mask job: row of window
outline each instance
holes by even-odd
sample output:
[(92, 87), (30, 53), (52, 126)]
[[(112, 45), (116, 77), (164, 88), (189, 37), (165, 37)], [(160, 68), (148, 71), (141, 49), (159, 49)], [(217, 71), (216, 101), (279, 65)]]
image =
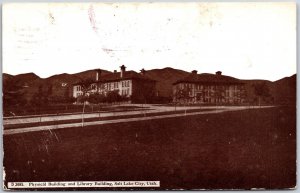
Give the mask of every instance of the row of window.
[[(80, 86), (76, 86), (76, 91), (82, 91), (82, 87)], [(91, 87), (92, 90), (95, 90), (97, 88), (95, 84), (92, 84)]]
[[(121, 95), (130, 95), (130, 89), (129, 88), (127, 89), (121, 90)], [(82, 92), (78, 92), (77, 94), (76, 92), (76, 97), (78, 97), (84, 94)], [(101, 92), (99, 93), (103, 94), (106, 92)]]
[[(113, 83), (108, 83), (102, 84), (100, 85), (100, 89), (104, 89), (111, 90), (118, 89), (119, 87), (119, 82), (111, 82)], [(123, 87), (130, 87), (130, 81), (123, 81), (121, 82), (122, 86)], [(82, 87), (80, 86), (76, 86), (76, 91), (82, 91)], [(91, 87), (91, 89), (95, 90), (96, 89), (97, 89), (96, 85), (94, 83)]]
[(76, 96), (78, 97), (84, 94), (82, 93), (77, 93)]
[(76, 91), (81, 91), (81, 89), (82, 91), (81, 86), (76, 86)]
[(239, 89), (237, 90), (244, 89), (243, 86), (238, 85), (232, 86), (223, 86), (209, 85), (211, 86), (202, 85), (190, 84), (186, 83), (184, 84), (180, 84), (180, 88), (194, 88), (199, 90), (202, 89), (214, 89), (229, 90), (230, 87), (234, 89)]
[(210, 96), (204, 95), (206, 96), (197, 95), (194, 97), (198, 100), (206, 98), (218, 99), (216, 98), (221, 99), (239, 99), (244, 97), (238, 96)]
[(129, 89), (124, 89), (126, 90), (121, 90), (121, 95), (129, 95), (130, 93)]
[[(206, 92), (196, 93), (196, 94), (200, 96), (225, 96), (229, 97), (230, 95), (230, 97), (234, 96), (238, 96), (238, 97), (242, 94), (239, 92), (222, 92), (220, 93), (210, 92), (204, 91)], [(189, 91), (189, 95), (192, 95), (191, 91), (190, 93)]]
[(122, 81), (122, 87), (129, 87), (130, 85), (130, 81)]
[[(211, 103), (215, 102), (219, 102), (232, 103), (230, 102), (239, 103), (243, 101), (240, 99), (228, 100), (230, 99), (220, 99), (216, 98), (218, 99), (212, 98), (203, 98), (199, 99), (201, 98), (198, 99), (197, 97), (196, 101), (199, 102)], [(187, 101), (192, 102), (194, 101), (194, 99), (190, 99)]]

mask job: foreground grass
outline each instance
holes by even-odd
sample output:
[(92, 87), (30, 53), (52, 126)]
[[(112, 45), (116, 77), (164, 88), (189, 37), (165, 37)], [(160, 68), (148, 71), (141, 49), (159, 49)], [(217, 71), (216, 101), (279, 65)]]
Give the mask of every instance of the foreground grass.
[(256, 109), (218, 114), (200, 115), (147, 121), (124, 123), (59, 130), (28, 133), (8, 136), (4, 136), (4, 164), (7, 181), (63, 181), (142, 180), (161, 180), (161, 189), (198, 189), (207, 188), (211, 189), (254, 188), (290, 188), (295, 186), (296, 180), (296, 116), (295, 109), (281, 108), (272, 108), (270, 109)]

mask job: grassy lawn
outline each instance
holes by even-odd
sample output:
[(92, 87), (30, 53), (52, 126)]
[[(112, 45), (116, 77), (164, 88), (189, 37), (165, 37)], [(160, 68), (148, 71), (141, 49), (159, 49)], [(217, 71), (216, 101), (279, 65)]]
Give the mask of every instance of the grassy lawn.
[(198, 115), (167, 119), (93, 126), (82, 128), (72, 128), (61, 130), (36, 132), (4, 136), (4, 164), (7, 181), (68, 181), (153, 180), (161, 181), (161, 189), (198, 189), (207, 188), (211, 189), (254, 188), (287, 188), (295, 186), (296, 180), (296, 108), (271, 108), (269, 109), (255, 109), (218, 114)]

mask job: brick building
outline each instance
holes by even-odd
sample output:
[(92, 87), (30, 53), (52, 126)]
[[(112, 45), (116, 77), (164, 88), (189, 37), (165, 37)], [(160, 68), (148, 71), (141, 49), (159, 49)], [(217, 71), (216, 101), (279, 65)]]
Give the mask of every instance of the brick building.
[[(101, 70), (97, 71), (95, 81), (91, 84), (91, 88), (88, 94), (95, 93), (99, 93), (105, 95), (111, 91), (117, 91), (121, 97), (122, 96), (128, 97), (128, 100), (133, 103), (140, 103), (151, 100), (155, 93), (155, 87), (156, 81), (149, 78), (145, 76), (146, 72), (143, 68), (140, 73), (133, 71), (126, 71), (126, 68), (123, 64), (120, 68), (120, 72), (115, 71), (112, 73), (102, 76), (101, 75)], [(82, 87), (79, 82), (73, 86), (73, 97), (77, 98), (83, 94)]]
[(209, 73), (197, 74), (197, 70), (193, 70), (191, 74), (184, 78), (177, 81), (173, 84), (173, 102), (183, 102), (203, 104), (240, 104), (245, 102), (246, 97), (246, 93), (244, 83), (238, 79), (228, 76), (224, 76), (221, 71), (216, 72), (216, 74), (207, 74)]

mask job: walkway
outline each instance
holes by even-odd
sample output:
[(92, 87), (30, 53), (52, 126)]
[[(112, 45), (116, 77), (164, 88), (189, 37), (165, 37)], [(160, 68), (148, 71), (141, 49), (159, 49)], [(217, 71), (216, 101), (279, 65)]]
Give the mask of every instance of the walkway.
[[(149, 104), (145, 105), (139, 104), (134, 105), (139, 108), (136, 109), (131, 111), (115, 112), (111, 112), (89, 113), (83, 114), (84, 118), (114, 117), (119, 116), (138, 115), (147, 113), (152, 113), (173, 112), (175, 111), (175, 107), (173, 106), (165, 106), (151, 105)], [(54, 121), (71, 120), (82, 119), (82, 114), (75, 113), (77, 114), (59, 115), (50, 115), (52, 116), (47, 115), (27, 117), (4, 118), (3, 123), (4, 125), (17, 124), (29, 123), (48, 122)], [(202, 107), (198, 106), (189, 106), (187, 107), (181, 106), (176, 108), (176, 112), (177, 111), (201, 109), (201, 110), (210, 109), (238, 109), (243, 108), (241, 109), (250, 108), (247, 106), (206, 106)], [(144, 109), (144, 110), (140, 108), (141, 107), (145, 108)], [(125, 106), (127, 105), (123, 105), (121, 106)], [(132, 106), (132, 104), (129, 105)]]
[[(158, 119), (171, 118), (185, 116), (197, 115), (204, 114), (210, 114), (226, 112), (231, 111), (236, 111), (249, 109), (249, 107), (243, 106), (236, 106), (234, 107), (218, 107), (216, 110), (216, 107), (206, 107), (206, 109), (211, 109), (211, 111), (192, 112), (188, 113), (181, 113), (166, 115), (151, 116), (121, 119), (106, 120), (89, 122), (85, 122), (83, 126), (101, 125), (115, 123), (141, 121)], [(47, 130), (52, 131), (50, 130), (59, 129), (77, 127), (82, 127), (82, 123), (72, 123), (68, 124), (63, 124), (44, 126), (30, 127), (19, 129), (13, 129), (3, 130), (3, 135), (10, 135), (14, 134), (31, 132)], [(163, 107), (155, 106), (155, 109), (150, 112), (161, 112), (174, 111), (174, 107), (169, 108), (164, 106)], [(113, 115), (109, 113), (105, 114), (101, 116), (108, 116), (133, 115), (137, 112), (122, 112), (117, 115)], [(265, 106), (261, 107), (251, 107), (251, 109), (262, 108), (270, 108), (273, 106)], [(67, 116), (60, 116), (61, 120), (67, 120), (65, 118), (70, 118)], [(185, 107), (178, 107), (177, 110), (182, 110), (186, 109)], [(199, 107), (189, 107), (188, 109), (199, 109)], [(34, 120), (35, 122), (35, 118), (27, 118), (24, 120)], [(91, 114), (88, 116), (92, 117), (96, 115), (97, 118), (98, 114)], [(43, 117), (43, 120), (52, 119), (48, 117)], [(72, 117), (78, 115), (68, 115)], [(204, 107), (200, 108), (204, 110)], [(142, 112), (138, 112), (139, 115)], [(146, 112), (149, 113), (150, 110)], [(81, 114), (80, 116), (79, 118), (81, 118)]]

